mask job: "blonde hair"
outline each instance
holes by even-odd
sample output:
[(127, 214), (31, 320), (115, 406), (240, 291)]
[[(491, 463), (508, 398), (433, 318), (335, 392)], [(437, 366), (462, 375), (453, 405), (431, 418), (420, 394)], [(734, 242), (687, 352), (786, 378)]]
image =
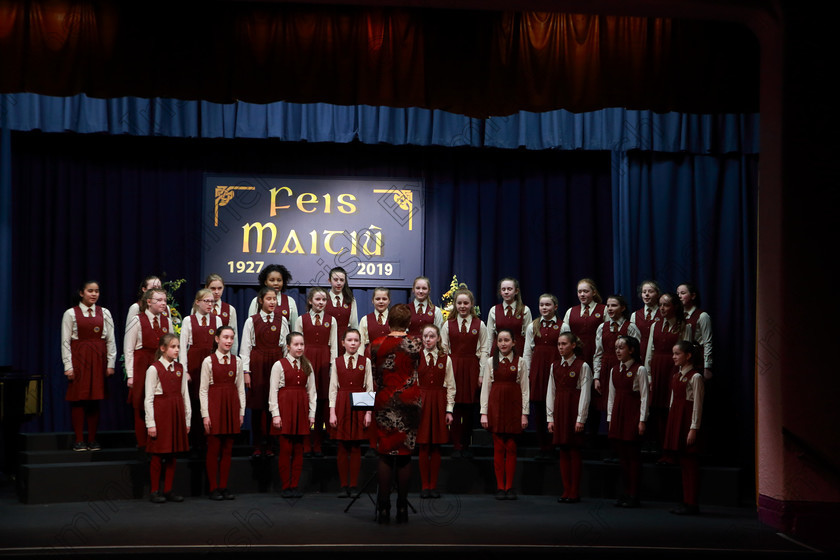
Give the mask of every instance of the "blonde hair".
[(192, 313), (195, 314), (198, 310), (198, 302), (206, 296), (213, 297), (212, 291), (208, 288), (204, 288), (199, 290), (196, 294), (192, 308)]

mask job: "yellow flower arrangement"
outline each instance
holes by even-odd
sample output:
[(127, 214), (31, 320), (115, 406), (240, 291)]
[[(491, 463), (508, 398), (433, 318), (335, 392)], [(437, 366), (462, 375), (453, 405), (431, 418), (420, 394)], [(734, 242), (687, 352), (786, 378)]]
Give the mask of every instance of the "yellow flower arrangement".
[(186, 281), (186, 280), (182, 278), (176, 280), (164, 282), (161, 287), (167, 292), (167, 303), (170, 309), (170, 319), (172, 322), (172, 326), (174, 333), (180, 337), (182, 320), (182, 316), (179, 310), (173, 293), (178, 290)]

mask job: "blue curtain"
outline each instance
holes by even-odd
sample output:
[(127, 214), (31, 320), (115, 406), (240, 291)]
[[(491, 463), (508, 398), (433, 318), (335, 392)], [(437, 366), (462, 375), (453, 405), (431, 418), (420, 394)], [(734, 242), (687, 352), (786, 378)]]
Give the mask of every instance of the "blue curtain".
[(507, 148), (628, 151), (632, 149), (702, 154), (759, 153), (758, 114), (693, 115), (612, 108), (583, 113), (560, 110), (538, 113), (522, 112), (510, 116), (478, 119), (438, 110), (360, 106), (340, 106), (321, 103), (303, 104), (280, 102), (261, 104), (240, 102), (229, 104), (159, 98), (148, 99), (134, 98), (96, 99), (81, 94), (70, 97), (52, 97), (34, 94), (0, 94), (0, 126), (23, 131), (98, 133), (199, 138), (272, 138), (288, 141), (331, 142), (345, 143), (357, 140), (369, 144), (463, 146)]

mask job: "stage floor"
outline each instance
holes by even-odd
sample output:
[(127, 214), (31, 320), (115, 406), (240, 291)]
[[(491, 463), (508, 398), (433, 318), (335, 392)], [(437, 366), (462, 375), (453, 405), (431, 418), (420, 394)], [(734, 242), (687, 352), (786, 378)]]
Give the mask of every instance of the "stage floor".
[(449, 557), (510, 558), (525, 553), (531, 558), (564, 555), (568, 558), (637, 554), (652, 557), (743, 555), (767, 557), (812, 555), (821, 551), (818, 547), (795, 541), (758, 522), (753, 509), (708, 506), (697, 517), (678, 517), (668, 512), (675, 504), (645, 501), (640, 509), (614, 508), (612, 500), (587, 499), (578, 504), (558, 504), (555, 496), (521, 496), (515, 501), (496, 501), (492, 495), (444, 495), (440, 500), (420, 500), (416, 493), (409, 496), (416, 513), (411, 513), (408, 524), (376, 525), (372, 500), (365, 494), (345, 513), (349, 500), (325, 494), (307, 494), (302, 499), (286, 500), (275, 494), (241, 494), (233, 501), (216, 502), (194, 496), (181, 503), (152, 504), (146, 499), (28, 505), (20, 503), (6, 484), (0, 503), (0, 555), (13, 557), (154, 554), (158, 557), (237, 556), (244, 552), (310, 558), (338, 552), (355, 552), (370, 557), (430, 558), (430, 554)]

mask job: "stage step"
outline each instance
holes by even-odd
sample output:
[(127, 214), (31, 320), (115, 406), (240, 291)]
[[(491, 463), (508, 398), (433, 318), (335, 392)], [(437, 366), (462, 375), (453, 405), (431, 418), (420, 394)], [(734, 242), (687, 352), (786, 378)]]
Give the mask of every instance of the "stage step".
[[(149, 475), (148, 458), (132, 447), (104, 448), (106, 442), (124, 443), (125, 434), (102, 433), (103, 450), (95, 452), (72, 452), (66, 447), (72, 444), (72, 434), (21, 434), (27, 440), (20, 455), (21, 462), (17, 479), (19, 500), (29, 504), (127, 499), (146, 499), (149, 494)], [(457, 494), (493, 494), (496, 488), (489, 434), (476, 431), (473, 443), (474, 458), (451, 458), (451, 446), (443, 446), (443, 457), (438, 486), (441, 492)], [(238, 494), (280, 492), (277, 458), (250, 459), (250, 446), (240, 440), (235, 446), (229, 482), (230, 489)], [(535, 448), (520, 447), (514, 488), (522, 494), (557, 496), (562, 492), (557, 460), (534, 460)], [(711, 505), (738, 506), (751, 494), (739, 468), (706, 465), (701, 470), (700, 502)], [(586, 450), (581, 485), (583, 498), (616, 498), (620, 475), (618, 464), (604, 461), (609, 451), (595, 448)], [(680, 502), (681, 497), (681, 476), (679, 467), (655, 465), (653, 455), (647, 455), (643, 470), (643, 497), (648, 500)], [(306, 493), (337, 493), (340, 487), (333, 445), (324, 445), (325, 458), (304, 458), (300, 485)], [(178, 459), (174, 487), (177, 492), (196, 499), (207, 499), (206, 471), (203, 458), (185, 456)], [(359, 484), (371, 481), (366, 490), (374, 493), (376, 484), (372, 479), (378, 464), (378, 458), (363, 458)], [(412, 471), (412, 492), (419, 492), (421, 486), (415, 457), (415, 467)], [(49, 441), (61, 447), (46, 450)]]

